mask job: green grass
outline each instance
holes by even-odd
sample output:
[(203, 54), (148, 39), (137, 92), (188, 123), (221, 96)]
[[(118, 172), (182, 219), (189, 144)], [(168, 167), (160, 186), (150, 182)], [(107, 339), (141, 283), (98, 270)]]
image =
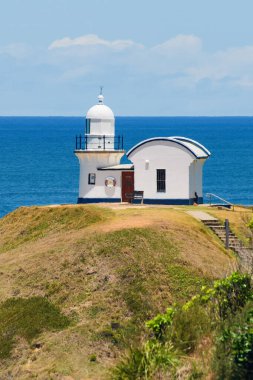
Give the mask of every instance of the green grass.
[(186, 266), (178, 260), (178, 261), (169, 265), (167, 269), (170, 280), (170, 284), (171, 290), (175, 296), (176, 301), (181, 302), (185, 301), (190, 298), (194, 293), (195, 295), (196, 289), (201, 289), (201, 286), (210, 284), (210, 280), (200, 276), (200, 274), (193, 270), (193, 268)]
[(151, 308), (150, 304), (151, 300), (148, 289), (165, 285), (168, 285), (168, 291), (175, 297), (184, 301), (200, 289), (202, 285), (206, 285), (211, 282), (194, 268), (180, 259), (180, 254), (177, 245), (168, 233), (161, 232), (157, 229), (149, 228), (133, 228), (109, 233), (106, 235), (96, 237), (96, 242), (93, 242), (93, 251), (96, 250), (96, 244), (99, 244), (98, 255), (107, 256), (111, 257), (116, 256), (121, 263), (118, 269), (120, 280), (122, 286), (121, 291), (125, 288), (124, 297), (131, 311), (137, 312)]
[[(99, 307), (91, 307), (89, 313), (90, 318), (99, 317), (102, 324), (101, 329), (96, 335), (96, 340), (109, 341), (115, 345), (123, 346), (128, 345), (132, 342), (138, 340), (143, 332), (143, 322), (176, 301), (184, 301), (200, 290), (201, 286), (210, 283), (203, 275), (187, 263), (182, 262), (178, 247), (169, 234), (154, 228), (132, 228), (104, 234), (96, 234), (93, 238), (79, 240), (78, 246), (87, 252), (90, 260), (99, 258), (100, 265), (109, 271), (112, 266), (117, 277), (114, 284), (104, 285), (106, 290), (110, 285), (110, 299), (118, 313), (115, 317), (115, 321), (120, 323), (121, 327), (113, 332), (110, 326), (111, 321), (107, 304), (108, 298), (100, 298)], [(104, 320), (107, 314), (108, 319)]]
[(6, 358), (10, 356), (15, 337), (19, 336), (25, 338), (30, 343), (33, 339), (37, 337), (44, 331), (51, 330), (49, 331), (61, 330), (68, 326), (70, 322), (68, 318), (62, 314), (59, 309), (58, 309), (46, 299), (41, 297), (32, 297), (27, 299), (21, 298), (11, 298), (0, 305), (0, 358)]

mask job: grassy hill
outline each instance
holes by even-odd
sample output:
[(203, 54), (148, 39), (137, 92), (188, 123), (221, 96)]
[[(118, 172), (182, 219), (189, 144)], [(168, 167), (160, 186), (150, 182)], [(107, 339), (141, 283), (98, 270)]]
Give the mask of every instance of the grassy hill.
[[(174, 302), (184, 303), (204, 285), (231, 273), (235, 266), (235, 256), (225, 251), (220, 242), (205, 226), (185, 213), (185, 208), (152, 207), (114, 208), (78, 205), (53, 207), (23, 207), (0, 219), (0, 346), (0, 378), (37, 379), (110, 379), (110, 371), (127, 348), (141, 338), (145, 321), (165, 309)], [(233, 216), (235, 228), (241, 227), (239, 221)]]

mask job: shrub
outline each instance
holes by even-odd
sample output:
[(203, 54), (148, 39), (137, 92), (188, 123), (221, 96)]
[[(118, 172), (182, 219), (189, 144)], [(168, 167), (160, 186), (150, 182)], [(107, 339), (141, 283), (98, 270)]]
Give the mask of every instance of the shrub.
[(167, 371), (168, 368), (174, 368), (178, 363), (177, 355), (176, 354), (171, 343), (167, 343), (163, 344), (155, 340), (149, 340), (144, 344), (142, 348), (131, 349), (129, 356), (118, 365), (114, 371), (113, 376), (113, 380), (123, 380), (152, 379), (157, 379), (160, 373)]
[(251, 229), (253, 230), (253, 217), (248, 224), (247, 226)]
[(194, 349), (199, 339), (202, 335), (210, 330), (210, 319), (204, 309), (199, 305), (193, 305), (189, 310), (185, 310), (180, 307), (168, 308), (165, 314), (159, 314), (151, 320), (146, 323), (147, 328), (151, 331), (155, 338), (161, 342), (171, 341), (176, 348), (184, 352), (189, 352)]
[(218, 321), (226, 319), (230, 315), (241, 309), (245, 305), (248, 300), (252, 298), (252, 294), (251, 281), (250, 276), (241, 274), (236, 272), (230, 276), (224, 279), (215, 281), (213, 288), (202, 287), (200, 295), (195, 296), (188, 302), (184, 305), (183, 309), (187, 310), (196, 304), (205, 305), (209, 306), (209, 311), (212, 315), (214, 320)]
[(92, 362), (96, 362), (97, 361), (97, 357), (96, 354), (91, 354), (89, 357), (89, 361)]
[(174, 316), (172, 325), (167, 334), (167, 339), (171, 340), (173, 344), (176, 348), (182, 352), (187, 353), (192, 352), (196, 347), (198, 343), (201, 338), (209, 333), (211, 329), (210, 316), (206, 312), (204, 308), (198, 305), (194, 305), (192, 308), (186, 311), (181, 309), (182, 308), (178, 309)]
[[(172, 368), (178, 363), (179, 353), (188, 353), (194, 350), (201, 339), (212, 332), (212, 336), (219, 334), (221, 327), (228, 326), (222, 333), (216, 350), (217, 364), (216, 371), (219, 379), (248, 379), (247, 374), (251, 373), (253, 365), (253, 308), (249, 313), (245, 324), (240, 328), (240, 324), (232, 329), (230, 325), (234, 315), (240, 315), (248, 301), (252, 299), (252, 292), (250, 276), (235, 273), (227, 278), (215, 281), (212, 288), (202, 287), (200, 294), (194, 297), (183, 306), (177, 305), (167, 309), (165, 314), (159, 314), (145, 324), (151, 334), (145, 344), (140, 348), (132, 349), (128, 358), (121, 362), (115, 372), (117, 380), (133, 379), (156, 379), (160, 373)], [(201, 376), (201, 371), (197, 370), (192, 376)], [(233, 378), (232, 374), (237, 374)]]
[(173, 318), (175, 311), (173, 308), (168, 308), (165, 314), (159, 314), (151, 320), (147, 322), (146, 321), (146, 326), (152, 331), (156, 339), (162, 340), (164, 337), (166, 333), (167, 328), (172, 325)]
[(252, 379), (253, 375), (253, 307), (251, 306), (250, 310), (242, 314), (241, 318), (235, 322), (230, 322), (223, 328), (217, 341), (215, 357), (214, 358), (214, 365), (218, 378), (235, 380), (244, 379)]

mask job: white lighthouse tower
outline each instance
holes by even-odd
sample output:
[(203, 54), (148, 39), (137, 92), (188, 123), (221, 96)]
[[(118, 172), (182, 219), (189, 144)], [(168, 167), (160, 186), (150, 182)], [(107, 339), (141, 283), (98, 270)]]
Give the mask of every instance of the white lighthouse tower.
[[(89, 109), (86, 115), (85, 132), (84, 136), (80, 136), (76, 137), (76, 148), (75, 153), (79, 160), (80, 166), (80, 171), (79, 192), (78, 203), (113, 202), (117, 202), (121, 201), (121, 177), (119, 172), (114, 170), (115, 166), (119, 165), (121, 159), (125, 152), (123, 149), (123, 138), (119, 136), (115, 137), (115, 118), (111, 109), (104, 104), (104, 97), (101, 91), (98, 97), (98, 103)], [(110, 170), (111, 166), (114, 169)]]
[(168, 137), (154, 137), (140, 142), (128, 151), (127, 156), (131, 163), (125, 164), (119, 164), (124, 154), (122, 137), (115, 137), (115, 119), (112, 110), (104, 104), (104, 98), (101, 91), (98, 97), (98, 103), (89, 109), (86, 116), (85, 131), (84, 136), (76, 137), (76, 148), (75, 153), (79, 160), (80, 166), (80, 174), (78, 203), (119, 202), (129, 202), (142, 201), (147, 204), (173, 204), (190, 205), (194, 203), (203, 203), (202, 178), (203, 165), (211, 153), (205, 147), (196, 141), (185, 137), (176, 136)]

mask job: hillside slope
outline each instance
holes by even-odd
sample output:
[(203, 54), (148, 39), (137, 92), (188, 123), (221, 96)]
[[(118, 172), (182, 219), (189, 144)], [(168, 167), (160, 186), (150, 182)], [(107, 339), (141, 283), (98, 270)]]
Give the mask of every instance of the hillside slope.
[[(110, 379), (110, 370), (128, 345), (141, 337), (143, 322), (176, 301), (184, 302), (202, 286), (214, 279), (231, 273), (235, 265), (235, 257), (226, 253), (220, 242), (207, 228), (184, 212), (184, 208), (167, 208), (145, 207), (122, 209), (80, 205), (72, 206), (20, 208), (0, 220), (0, 320), (2, 337), (13, 336), (13, 343), (9, 351), (0, 352), (0, 378), (36, 379)], [(40, 318), (40, 310), (48, 310), (42, 324)], [(29, 334), (29, 326), (37, 324), (33, 334)], [(51, 321), (57, 314), (58, 326)], [(31, 302), (30, 307), (24, 307), (24, 302)]]

